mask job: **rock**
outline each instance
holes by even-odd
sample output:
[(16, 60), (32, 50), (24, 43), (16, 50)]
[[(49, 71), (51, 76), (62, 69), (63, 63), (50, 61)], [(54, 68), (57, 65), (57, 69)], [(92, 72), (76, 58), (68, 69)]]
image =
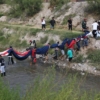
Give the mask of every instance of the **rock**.
[(80, 72), (82, 73), (80, 74), (84, 76), (86, 74), (84, 72)]
[(7, 20), (7, 16), (3, 16), (1, 17), (0, 18), (1, 23), (2, 22), (6, 22)]
[(1, 4), (0, 7), (0, 12), (4, 13), (8, 13), (10, 11), (11, 7), (10, 5), (5, 4)]

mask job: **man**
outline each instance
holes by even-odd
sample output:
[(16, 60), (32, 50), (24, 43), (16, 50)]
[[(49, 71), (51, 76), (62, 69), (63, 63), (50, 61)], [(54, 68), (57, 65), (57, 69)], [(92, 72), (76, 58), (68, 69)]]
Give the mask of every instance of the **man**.
[(32, 63), (30, 64), (31, 66), (34, 62), (35, 65), (36, 61), (36, 46), (33, 50), (32, 48), (32, 53), (31, 57), (32, 59)]
[(0, 65), (1, 77), (6, 76), (5, 67), (4, 60), (0, 54)]
[[(59, 48), (57, 46), (55, 49), (54, 57), (52, 57), (56, 60), (58, 60), (58, 52)], [(59, 47), (59, 40), (57, 43)]]
[(72, 19), (70, 17), (68, 21), (68, 26), (69, 30), (73, 31), (72, 30)]
[(82, 22), (82, 31), (85, 31), (87, 27), (87, 20), (85, 18)]
[[(14, 64), (13, 55), (12, 57), (12, 53), (11, 51), (8, 55), (8, 64), (9, 66), (10, 62), (13, 64)], [(12, 49), (12, 47), (11, 45), (9, 49)]]
[(46, 31), (45, 30), (46, 26), (45, 17), (43, 17), (41, 21), (42, 26), (42, 30)]
[(92, 33), (94, 38), (96, 38), (96, 33), (98, 25), (97, 21), (95, 21), (92, 25), (93, 29)]
[(50, 22), (51, 26), (50, 29), (54, 29), (54, 27), (56, 23), (54, 19), (54, 17), (52, 17), (52, 20)]

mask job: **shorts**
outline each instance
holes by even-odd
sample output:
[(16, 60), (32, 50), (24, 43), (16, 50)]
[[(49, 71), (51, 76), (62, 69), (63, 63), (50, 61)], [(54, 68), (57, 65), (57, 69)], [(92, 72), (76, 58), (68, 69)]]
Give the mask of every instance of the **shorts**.
[(70, 63), (72, 61), (72, 57), (70, 57), (69, 60)]
[(42, 24), (42, 29), (47, 27), (46, 26), (45, 24)]
[(65, 55), (65, 51), (63, 50), (61, 50), (62, 55)]

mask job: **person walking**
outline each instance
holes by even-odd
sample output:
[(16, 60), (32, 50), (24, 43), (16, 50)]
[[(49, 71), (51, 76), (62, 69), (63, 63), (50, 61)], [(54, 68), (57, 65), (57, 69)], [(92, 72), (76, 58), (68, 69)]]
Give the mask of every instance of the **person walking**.
[(36, 48), (37, 47), (36, 42), (37, 41), (33, 40), (33, 48)]
[(50, 19), (50, 26), (51, 24), (50, 29), (54, 29), (54, 27), (56, 23), (56, 20), (55, 22), (54, 18), (53, 16), (51, 21)]
[(72, 61), (73, 55), (73, 50), (72, 49), (68, 49), (67, 54), (68, 59), (69, 63), (68, 61), (69, 68), (70, 66), (70, 62)]
[(46, 24), (45, 17), (43, 17), (41, 21), (42, 26), (42, 30), (44, 30), (45, 32)]
[(32, 65), (33, 63), (36, 64), (36, 46), (33, 50), (32, 48), (32, 55), (31, 53), (32, 62), (29, 64)]
[[(13, 64), (14, 64), (13, 55), (12, 57), (12, 53), (11, 51), (8, 55), (8, 64), (9, 66), (10, 62)], [(9, 49), (12, 49), (12, 47), (11, 45)]]
[(1, 55), (0, 56), (0, 65), (1, 77), (6, 76), (5, 67), (4, 59), (3, 59)]
[(93, 29), (92, 33), (94, 38), (96, 38), (96, 33), (98, 26), (98, 24), (96, 20), (92, 25)]
[(68, 29), (72, 31), (72, 19), (70, 17), (68, 20)]

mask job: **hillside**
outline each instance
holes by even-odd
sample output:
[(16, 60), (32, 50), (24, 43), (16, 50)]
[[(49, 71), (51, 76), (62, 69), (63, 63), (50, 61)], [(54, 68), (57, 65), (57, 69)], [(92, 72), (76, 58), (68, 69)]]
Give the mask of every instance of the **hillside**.
[(12, 17), (7, 15), (7, 13), (9, 13), (12, 7), (9, 5), (5, 4), (1, 4), (0, 7), (0, 15), (1, 13), (0, 21), (4, 23), (14, 24), (29, 25), (33, 27), (35, 27), (40, 28), (41, 26), (41, 19), (44, 15), (45, 16), (47, 23), (47, 25), (49, 28), (48, 23), (49, 25), (48, 21), (54, 16), (57, 23), (56, 27), (59, 28), (67, 28), (67, 21), (69, 17), (72, 17), (73, 21), (73, 26), (75, 30), (81, 30), (81, 23), (84, 18), (87, 18), (88, 23), (87, 23), (91, 30), (91, 25), (95, 19), (96, 17), (95, 15), (93, 18), (93, 16), (89, 14), (89, 16), (85, 11), (86, 7), (88, 6), (87, 2), (72, 2), (64, 4), (63, 5), (59, 7), (59, 9), (56, 7), (50, 7), (50, 3), (45, 2), (43, 3), (42, 4), (42, 8), (40, 12), (30, 17), (26, 17), (25, 14), (22, 15), (18, 18), (13, 18), (13, 15)]

